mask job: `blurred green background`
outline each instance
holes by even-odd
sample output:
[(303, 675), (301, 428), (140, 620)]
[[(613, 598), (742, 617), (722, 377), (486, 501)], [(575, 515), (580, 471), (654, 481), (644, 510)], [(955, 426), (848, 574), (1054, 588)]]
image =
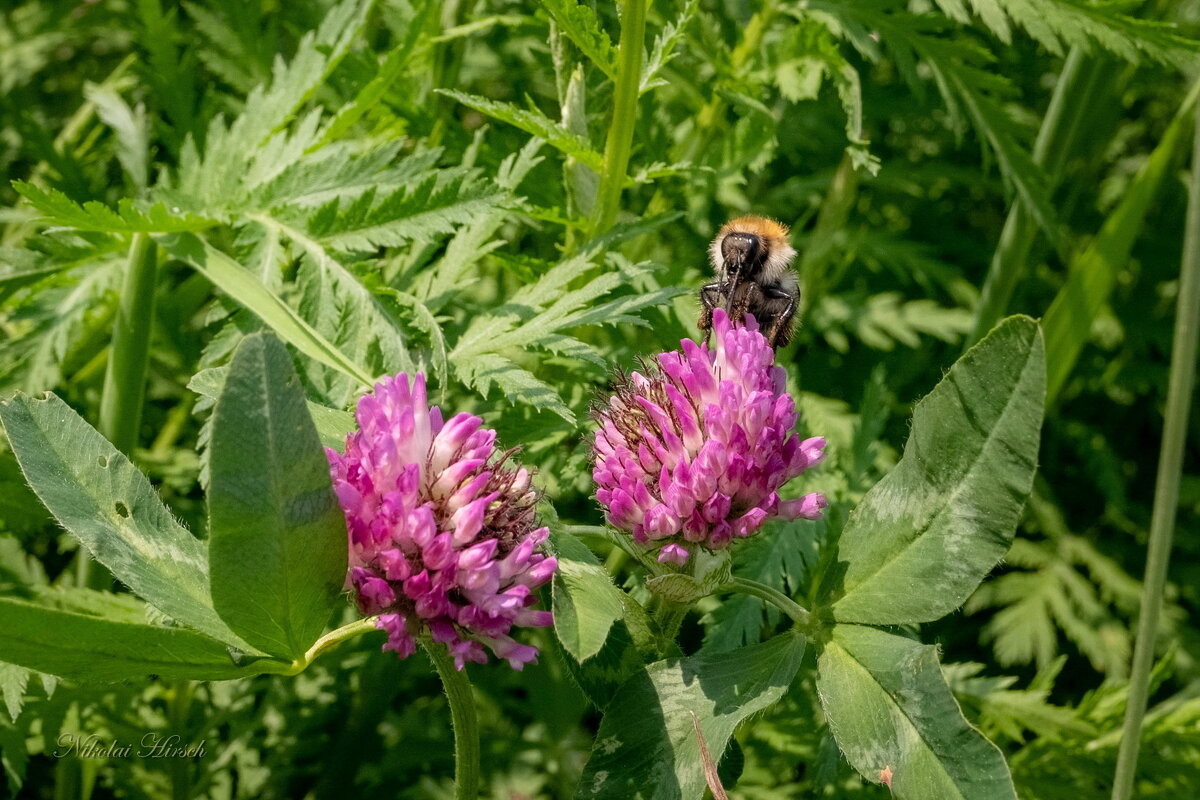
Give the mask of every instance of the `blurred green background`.
[[(532, 466), (561, 520), (600, 525), (590, 486), (588, 407), (618, 367), (695, 335), (696, 289), (709, 275), (706, 246), (724, 220), (743, 211), (769, 215), (793, 227), (804, 314), (794, 341), (782, 354), (809, 432), (829, 438), (831, 458), (809, 485), (831, 496), (831, 527), (898, 457), (911, 408), (961, 352), (1007, 312), (1045, 319), (1051, 387), (1038, 482), (1010, 556), (959, 613), (920, 631), (941, 646), (945, 670), (965, 711), (1007, 754), (1022, 798), (1104, 797), (1115, 760), (1145, 554), (1178, 288), (1199, 50), (1200, 3), (1067, 0), (895, 0), (776, 2), (653, 0), (645, 17), (644, 66), (633, 112), (613, 78), (623, 21), (613, 3), (381, 0), (369, 4), (254, 0), (42, 2), (0, 9), (0, 329), (0, 393), (53, 390), (96, 423), (130, 236), (138, 227), (77, 203), (161, 202), (168, 216), (207, 218), (203, 235), (375, 374), (423, 368), (445, 409), (479, 412)], [(182, 711), (165, 682), (72, 687), (0, 663), (0, 758), (9, 793), (23, 797), (450, 797), (453, 751), (447, 710), (436, 677), (420, 656), (400, 663), (371, 639), (339, 651), (299, 677), (197, 685)], [(186, 387), (194, 373), (225, 362), (239, 338), (263, 322), (188, 266), (164, 256), (155, 278), (149, 366), (133, 457), (188, 528), (203, 536), (203, 429), (212, 405)], [(570, 798), (598, 723), (541, 630), (542, 661), (524, 672), (472, 668), (482, 714), (485, 777), (494, 798)], [(1175, 544), (1137, 797), (1200, 797), (1200, 414), (1191, 416)], [(730, 795), (738, 798), (886, 797), (843, 763), (822, 720), (811, 680), (799, 680), (783, 702), (739, 728), (741, 775)], [(0, 441), (0, 592), (74, 580), (75, 545), (47, 517)], [(206, 756), (189, 760), (52, 758), (61, 732), (137, 741), (148, 730), (205, 743)], [(684, 624), (685, 651), (757, 638), (781, 623), (754, 606), (709, 602)], [(742, 568), (798, 596), (807, 591), (805, 559), (828, 529), (781, 525), (771, 535), (795, 539), (790, 557), (748, 543), (737, 555)], [(299, 360), (312, 399), (346, 408), (358, 389), (328, 369)], [(22, 200), (10, 180), (60, 192)]]

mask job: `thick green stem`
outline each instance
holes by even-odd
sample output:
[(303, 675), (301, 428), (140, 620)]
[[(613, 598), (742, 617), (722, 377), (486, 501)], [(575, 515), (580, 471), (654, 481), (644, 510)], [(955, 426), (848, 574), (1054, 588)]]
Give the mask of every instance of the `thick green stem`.
[(1127, 705), (1112, 794), (1113, 800), (1127, 800), (1132, 796), (1141, 732), (1154, 656), (1157, 629), (1167, 575), (1173, 533), (1178, 507), (1179, 489), (1190, 405), (1195, 378), (1198, 343), (1200, 339), (1200, 108), (1198, 104), (1185, 238), (1164, 424), (1152, 514), (1147, 561)]
[[(148, 234), (135, 234), (132, 241), (114, 323), (100, 406), (99, 431), (123, 454), (130, 455), (136, 445), (141, 419), (151, 331), (154, 311), (154, 293), (157, 274), (157, 248)], [(81, 549), (76, 558), (76, 577), (79, 585), (102, 589), (108, 578), (99, 570), (93, 570), (89, 555)]]
[(649, 0), (625, 0), (622, 19), (618, 71), (614, 92), (613, 114), (606, 139), (604, 162), (597, 198), (593, 234), (598, 235), (608, 230), (616, 219), (631, 153), (636, 120), (643, 56), (646, 14)]
[(808, 611), (778, 590), (764, 584), (749, 579), (734, 577), (724, 584), (723, 589), (730, 591), (737, 591), (757, 597), (774, 606), (791, 619), (800, 627), (807, 628), (810, 624), (810, 616)]
[(134, 234), (117, 313), (114, 323), (112, 341), (101, 401), (99, 430), (123, 453), (129, 454), (137, 443), (137, 436), (140, 425), (154, 306), (157, 255), (155, 243), (147, 234)]
[(473, 693), (465, 671), (459, 671), (445, 648), (423, 640), (422, 645), (438, 673), (446, 693), (451, 714), (455, 743), (455, 800), (478, 800), (480, 776), (480, 754), (479, 733)]
[[(172, 680), (168, 709), (171, 730), (167, 733), (178, 735), (181, 742), (188, 742), (187, 726), (192, 697), (192, 682), (184, 679)], [(172, 800), (190, 800), (192, 795), (190, 759), (176, 757), (170, 760), (170, 775), (172, 790)]]
[[(1085, 55), (1079, 48), (1073, 48), (1066, 59), (1035, 142), (1032, 155), (1035, 163), (1042, 167), (1048, 180), (1047, 190), (1053, 189), (1060, 179), (1066, 163), (1089, 134), (1094, 135), (1084, 123), (1104, 95), (1112, 92), (1112, 78), (1115, 62)], [(965, 342), (967, 349), (984, 337), (1006, 312), (1015, 289), (1024, 273), (1031, 250), (1038, 233), (1037, 225), (1020, 200), (1013, 200), (977, 306), (972, 329)]]

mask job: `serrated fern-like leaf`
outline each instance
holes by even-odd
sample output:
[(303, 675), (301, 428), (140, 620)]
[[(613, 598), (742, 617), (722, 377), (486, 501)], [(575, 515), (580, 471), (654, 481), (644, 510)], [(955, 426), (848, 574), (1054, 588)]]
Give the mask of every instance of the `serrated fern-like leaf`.
[(370, 250), (382, 246), (393, 246), (416, 240), (427, 240), (453, 231), (496, 205), (503, 196), (496, 188), (469, 175), (449, 180), (444, 173), (430, 173), (413, 185), (398, 189), (377, 200), (377, 192), (372, 188), (348, 203), (334, 200), (299, 220), (295, 214), (282, 209), (277, 216), (291, 228), (303, 230), (308, 236), (335, 250)]
[(915, 65), (919, 61), (927, 65), (953, 119), (968, 118), (982, 140), (995, 155), (1003, 177), (1014, 189), (1025, 207), (1053, 244), (1059, 245), (1062, 237), (1044, 173), (1020, 142), (1021, 134), (1017, 125), (996, 100), (997, 95), (1011, 90), (1007, 80), (987, 69), (993, 59), (987, 51), (961, 40), (952, 40), (938, 34), (944, 25), (936, 19), (904, 13), (885, 13), (877, 4), (865, 3), (831, 8), (832, 13), (856, 26), (878, 31), (881, 40), (893, 55), (901, 72), (916, 91), (921, 82)]
[[(342, 351), (376, 375), (414, 370), (401, 328), (384, 304), (349, 271), (327, 257), (309, 255), (302, 259), (297, 283), (300, 295), (300, 313), (307, 321)], [(342, 407), (361, 391), (361, 386), (344, 374), (318, 364), (304, 364), (304, 370), (312, 385), (319, 389), (327, 405)]]
[(1144, 58), (1186, 70), (1195, 66), (1200, 56), (1200, 43), (1179, 35), (1174, 26), (1150, 20), (1135, 19), (1123, 13), (1130, 8), (1127, 3), (1111, 2), (1094, 3), (1077, 0), (967, 0), (988, 28), (1007, 45), (1011, 40), (1011, 21), (1053, 53), (1063, 55), (1067, 47), (1076, 46), (1086, 51), (1104, 50), (1131, 62), (1138, 62)]
[(98, 201), (88, 201), (81, 206), (54, 188), (44, 189), (22, 181), (13, 181), (14, 188), (44, 215), (43, 219), (53, 225), (73, 228), (77, 230), (117, 233), (165, 233), (203, 230), (217, 224), (215, 220), (169, 209), (161, 202), (143, 209), (128, 198), (121, 199), (116, 210)]
[(584, 55), (611, 79), (615, 80), (617, 68), (616, 51), (608, 34), (601, 25), (595, 13), (591, 7), (576, 0), (542, 0), (542, 4), (558, 25), (560, 30), (575, 44)]
[(457, 360), (453, 362), (460, 379), (486, 397), (493, 385), (505, 393), (511, 403), (520, 402), (535, 408), (548, 410), (558, 415), (571, 424), (575, 424), (575, 415), (562, 399), (555, 389), (509, 359), (495, 353), (484, 353), (469, 359)]
[(90, 258), (51, 280), (59, 284), (42, 287), (29, 301), (12, 312), (10, 319), (22, 325), (22, 335), (2, 341), (0, 348), (0, 391), (11, 389), (41, 391), (61, 384), (73, 363), (74, 350), (87, 334), (109, 326), (110, 295), (120, 283), (122, 256), (116, 252)]
[(319, 115), (310, 114), (303, 125), (289, 133), (283, 130), (311, 98), (346, 55), (362, 28), (370, 3), (359, 0), (344, 0), (327, 14), (318, 30), (306, 34), (301, 40), (291, 62), (276, 59), (269, 84), (257, 86), (247, 96), (243, 112), (228, 123), (219, 115), (213, 118), (207, 130), (203, 155), (190, 138), (182, 150), (176, 180), (171, 188), (175, 197), (188, 199), (206, 209), (234, 208), (245, 199), (246, 174), (253, 168), (259, 180), (268, 180), (287, 166), (290, 154), (304, 152), (317, 140)]
[(679, 15), (675, 20), (664, 25), (656, 36), (643, 68), (639, 84), (639, 94), (643, 94), (649, 90), (666, 83), (659, 76), (660, 72), (673, 58), (687, 26), (696, 12), (699, 0), (687, 0)]
[(558, 123), (538, 112), (520, 108), (514, 105), (452, 90), (438, 88), (438, 92), (488, 116), (510, 124), (544, 140), (554, 148), (598, 172), (603, 167), (603, 156), (579, 136), (569, 132)]
[[(733, 570), (735, 575), (762, 583), (788, 595), (799, 590), (807, 559), (815, 558), (815, 532), (795, 524), (775, 525), (773, 530), (752, 538), (737, 553)], [(738, 594), (721, 599), (721, 605), (702, 619), (705, 629), (703, 649), (713, 651), (726, 651), (759, 642), (764, 625), (777, 623), (780, 614), (773, 608), (765, 608), (762, 601), (750, 595)]]
[[(460, 283), (467, 271), (479, 263), (482, 258), (502, 243), (492, 239), (511, 212), (498, 205), (460, 228), (448, 243), (445, 253), (433, 267), (418, 278), (414, 294), (425, 302), (432, 313), (436, 313), (448, 303), (458, 291)], [(543, 145), (539, 139), (532, 139), (521, 150), (506, 157), (497, 172), (496, 184), (506, 196), (512, 194), (532, 169), (542, 160), (538, 153)]]

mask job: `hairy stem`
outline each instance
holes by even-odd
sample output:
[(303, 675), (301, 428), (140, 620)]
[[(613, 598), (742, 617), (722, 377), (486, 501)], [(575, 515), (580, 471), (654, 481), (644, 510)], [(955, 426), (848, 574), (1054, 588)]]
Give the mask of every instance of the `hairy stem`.
[(358, 620), (338, 628), (317, 639), (304, 655), (290, 663), (265, 661), (259, 664), (259, 671), (277, 674), (292, 675), (299, 674), (322, 654), (349, 639), (376, 630), (378, 617), (373, 616)]
[(422, 645), (437, 671), (445, 690), (451, 714), (455, 743), (455, 800), (476, 800), (479, 796), (480, 768), (480, 754), (479, 733), (474, 700), (470, 684), (464, 671), (459, 671), (445, 648), (423, 640)]
[(620, 41), (618, 71), (614, 92), (613, 113), (606, 139), (604, 161), (597, 198), (593, 229), (593, 235), (602, 234), (610, 228), (616, 219), (631, 152), (636, 118), (641, 74), (647, 5), (650, 0), (625, 0)]
[(1198, 104), (1186, 226), (1164, 425), (1152, 513), (1147, 560), (1126, 711), (1112, 794), (1113, 800), (1127, 800), (1132, 796), (1142, 727), (1154, 655), (1156, 636), (1169, 563), (1173, 531), (1178, 508), (1179, 489), (1190, 404), (1195, 378), (1198, 342), (1200, 338), (1200, 108)]
[(808, 611), (778, 590), (764, 584), (749, 579), (734, 577), (724, 584), (723, 589), (730, 591), (735, 591), (755, 596), (772, 605), (794, 621), (799, 627), (806, 628), (810, 625), (810, 615)]

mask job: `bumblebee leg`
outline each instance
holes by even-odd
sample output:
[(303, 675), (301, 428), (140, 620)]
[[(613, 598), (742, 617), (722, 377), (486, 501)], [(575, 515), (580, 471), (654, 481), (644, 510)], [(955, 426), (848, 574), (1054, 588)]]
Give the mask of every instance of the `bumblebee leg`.
[(699, 329), (705, 333), (705, 344), (707, 344), (711, 335), (712, 319), (712, 311), (720, 304), (720, 284), (715, 282), (703, 286), (699, 293), (701, 304), (700, 316), (697, 324)]
[(764, 332), (764, 335), (775, 348), (786, 346), (790, 340), (792, 333), (792, 325), (797, 303), (796, 297), (773, 286), (765, 288), (764, 295), (768, 298), (775, 301), (785, 301), (784, 307)]
[[(731, 304), (731, 309), (729, 314), (731, 321), (742, 323), (747, 313), (752, 313), (752, 310), (760, 307), (762, 302), (762, 295), (758, 285), (752, 282), (748, 282), (739, 287)], [(756, 320), (759, 315), (755, 314)]]

